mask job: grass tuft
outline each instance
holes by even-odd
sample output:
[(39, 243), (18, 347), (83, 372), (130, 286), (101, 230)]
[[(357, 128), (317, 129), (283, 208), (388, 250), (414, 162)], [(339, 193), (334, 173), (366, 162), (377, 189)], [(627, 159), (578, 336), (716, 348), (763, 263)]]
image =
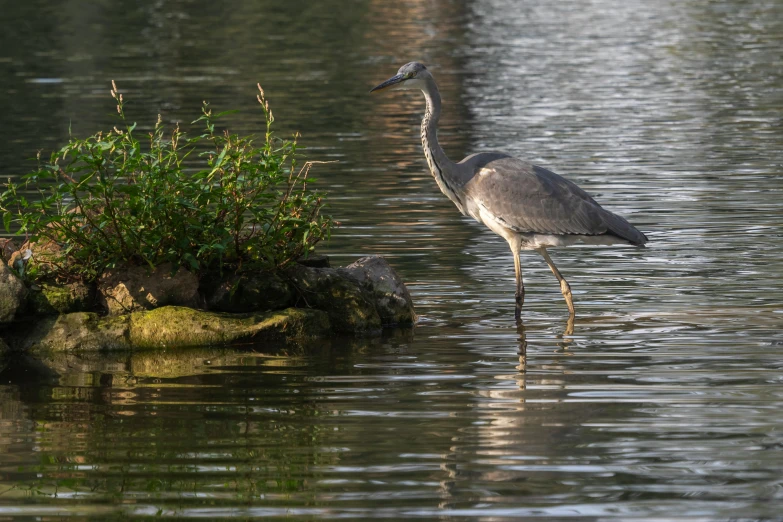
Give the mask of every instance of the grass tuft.
[(277, 270), (312, 251), (318, 242), (329, 237), (332, 219), (323, 213), (323, 195), (310, 189), (312, 160), (299, 164), (297, 150), (298, 133), (289, 140), (276, 139), (272, 131), (274, 117), (260, 84), (257, 97), (266, 122), (264, 137), (240, 136), (216, 129), (216, 123), (225, 113), (215, 114), (205, 101), (199, 118), (192, 122), (203, 130), (191, 137), (177, 125), (167, 130), (160, 117), (147, 136), (138, 136), (136, 125), (126, 120), (125, 100), (112, 80), (111, 96), (116, 100), (119, 123), (110, 130), (81, 139), (70, 136), (68, 143), (43, 162), (39, 153), (37, 170), (23, 176), (18, 184), (9, 180), (0, 198), (0, 206), (6, 231), (14, 230), (34, 245), (46, 245), (46, 263), (31, 263), (26, 278), (93, 281), (107, 269), (128, 264), (156, 266), (169, 262), (198, 272), (248, 269)]

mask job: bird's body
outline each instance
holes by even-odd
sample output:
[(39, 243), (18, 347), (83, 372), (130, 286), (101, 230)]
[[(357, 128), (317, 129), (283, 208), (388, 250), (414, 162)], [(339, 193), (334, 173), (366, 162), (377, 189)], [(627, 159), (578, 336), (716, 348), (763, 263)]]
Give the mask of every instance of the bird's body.
[(543, 247), (567, 246), (579, 242), (594, 244), (630, 243), (637, 245), (643, 244), (646, 238), (623, 218), (605, 210), (584, 191), (572, 182), (546, 169), (509, 156), (495, 153), (480, 153), (469, 157), (459, 163), (474, 174), (463, 188), (466, 204), (462, 212), (472, 217), (503, 237), (510, 234), (519, 236), (522, 249), (533, 250)]
[(628, 244), (643, 247), (647, 240), (646, 236), (621, 217), (604, 209), (588, 194), (574, 183), (548, 170), (502, 153), (485, 152), (471, 155), (458, 163), (451, 162), (437, 142), (437, 124), (441, 110), (441, 99), (433, 78), (423, 65), (413, 62), (401, 67), (397, 75), (372, 90), (377, 90), (392, 86), (400, 88), (419, 88), (426, 98), (426, 109), (421, 128), (422, 143), (428, 165), (440, 189), (464, 215), (472, 217), (506, 240), (514, 256), (517, 286), (516, 299), (516, 314), (519, 318), (524, 295), (519, 256), (520, 250), (536, 250), (542, 255), (559, 281), (571, 315), (574, 311), (569, 285), (559, 272), (546, 251), (548, 247), (566, 246), (579, 242), (590, 244)]

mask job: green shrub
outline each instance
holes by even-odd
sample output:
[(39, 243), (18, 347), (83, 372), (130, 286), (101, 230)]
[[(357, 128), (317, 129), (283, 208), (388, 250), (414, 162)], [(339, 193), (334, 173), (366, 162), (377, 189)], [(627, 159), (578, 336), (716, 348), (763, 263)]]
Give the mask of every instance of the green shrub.
[(8, 182), (0, 200), (6, 230), (14, 228), (50, 254), (32, 277), (53, 276), (58, 279), (94, 281), (105, 269), (129, 263), (153, 267), (168, 262), (197, 271), (251, 269), (276, 270), (309, 253), (330, 232), (331, 218), (322, 214), (323, 196), (309, 189), (311, 162), (297, 163), (297, 136), (287, 141), (276, 139), (271, 132), (273, 116), (260, 85), (258, 99), (265, 117), (266, 131), (259, 144), (252, 138), (216, 131), (216, 122), (224, 113), (214, 115), (205, 101), (201, 117), (193, 122), (206, 127), (202, 134), (191, 138), (177, 126), (167, 135), (160, 118), (143, 142), (137, 138), (136, 124), (126, 122), (123, 98), (113, 81), (111, 94), (116, 100), (121, 125), (106, 133), (100, 132), (85, 139), (72, 138), (45, 163), (39, 158), (39, 169), (24, 176), (21, 183)]

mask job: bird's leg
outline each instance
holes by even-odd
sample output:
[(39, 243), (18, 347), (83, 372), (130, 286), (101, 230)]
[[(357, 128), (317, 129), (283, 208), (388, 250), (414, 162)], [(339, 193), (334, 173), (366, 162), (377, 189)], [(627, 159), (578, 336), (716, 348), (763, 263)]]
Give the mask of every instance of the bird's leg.
[(553, 273), (560, 283), (561, 291), (565, 299), (571, 316), (575, 314), (570, 286), (568, 283), (559, 271), (548, 254), (545, 248), (538, 249), (538, 251), (545, 260)]
[(521, 317), (521, 311), (524, 301), (524, 297), (525, 293), (521, 270), (520, 254), (518, 245), (515, 249), (512, 244), (512, 250), (514, 257), (514, 262), (516, 281), (515, 304), (515, 317), (518, 321)]
[[(571, 314), (568, 319), (566, 325), (563, 335), (568, 336), (573, 335), (574, 331), (574, 316), (575, 315)], [(567, 341), (570, 342), (570, 339)]]

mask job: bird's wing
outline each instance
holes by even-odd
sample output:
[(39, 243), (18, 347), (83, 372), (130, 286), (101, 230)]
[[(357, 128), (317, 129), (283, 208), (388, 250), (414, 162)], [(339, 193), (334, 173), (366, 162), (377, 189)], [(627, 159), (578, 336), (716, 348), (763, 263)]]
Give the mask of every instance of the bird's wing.
[(478, 204), (483, 206), (497, 221), (511, 229), (521, 233), (597, 235), (610, 233), (636, 244), (643, 244), (647, 238), (622, 218), (604, 209), (576, 184), (548, 170), (511, 157), (501, 157), (484, 162), (480, 160), (475, 162), (475, 174), (465, 187), (466, 193)]

